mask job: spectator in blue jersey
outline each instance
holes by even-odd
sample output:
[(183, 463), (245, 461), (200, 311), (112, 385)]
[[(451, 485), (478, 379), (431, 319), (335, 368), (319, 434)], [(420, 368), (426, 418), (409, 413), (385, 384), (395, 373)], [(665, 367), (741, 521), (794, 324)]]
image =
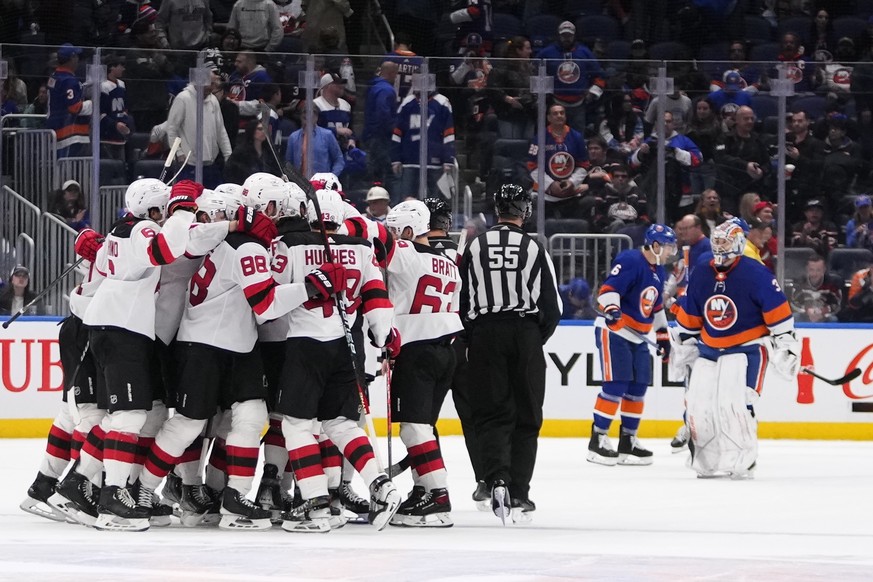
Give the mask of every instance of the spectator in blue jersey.
[(49, 97), (49, 109), (46, 127), (55, 131), (57, 157), (70, 157), (90, 154), (89, 124), (92, 112), (92, 102), (84, 98), (83, 87), (75, 75), (82, 49), (66, 43), (57, 50), (58, 65), (48, 81)]
[[(407, 196), (417, 196), (419, 191), (419, 169), (421, 164), (419, 147), (421, 106), (420, 100), (415, 94), (409, 94), (400, 105), (392, 138), (391, 160), (393, 173), (400, 178), (400, 187), (393, 189), (392, 202), (397, 204)], [(436, 183), (443, 174), (453, 172), (455, 157), (455, 147), (454, 122), (451, 104), (445, 96), (439, 93), (429, 95), (427, 106), (428, 111), (426, 160), (427, 172), (427, 197), (441, 197)]]
[(224, 173), (225, 182), (242, 185), (245, 180), (254, 173), (265, 172), (278, 176), (282, 176), (282, 169), (278, 167), (277, 163), (265, 142), (267, 140), (264, 124), (259, 118), (248, 122), (244, 133), (230, 157), (225, 164)]
[(529, 147), (527, 167), (537, 190), (544, 192), (545, 206), (545, 217), (550, 218), (566, 218), (585, 219), (590, 216), (594, 200), (584, 195), (589, 187), (584, 183), (589, 165), (588, 153), (585, 141), (581, 133), (567, 125), (567, 114), (564, 105), (554, 103), (547, 109), (547, 123), (545, 142), (545, 175), (543, 184), (538, 186), (539, 173), (537, 164), (538, 154), (538, 136), (534, 136)]
[(740, 105), (752, 106), (752, 99), (750, 93), (742, 90), (742, 78), (739, 72), (735, 71), (729, 71), (724, 76), (724, 82), (722, 88), (712, 92), (708, 96), (708, 98), (719, 113), (726, 107), (730, 107), (735, 111)]
[(101, 157), (110, 159), (125, 160), (125, 145), (131, 132), (132, 120), (127, 110), (125, 82), (121, 78), (125, 71), (124, 57), (116, 55), (110, 55), (104, 59), (107, 68), (106, 79), (101, 84), (100, 119), (100, 133)]
[(56, 215), (64, 220), (66, 224), (75, 230), (79, 231), (90, 226), (90, 217), (86, 205), (84, 194), (79, 183), (74, 180), (67, 180), (62, 186), (62, 188), (54, 192), (49, 212)]
[(870, 196), (866, 195), (862, 195), (857, 197), (854, 203), (856, 209), (852, 217), (846, 224), (846, 246), (852, 248), (865, 248), (873, 250), (873, 208)]
[(409, 34), (402, 30), (398, 30), (395, 35), (395, 41), (394, 50), (386, 55), (384, 59), (398, 64), (398, 74), (396, 84), (399, 100), (404, 99), (410, 90), (412, 85), (412, 79), (413, 75), (418, 74), (424, 59), (412, 51), (412, 42)]
[(740, 82), (743, 91), (748, 92), (752, 95), (756, 94), (761, 80), (761, 73), (758, 63), (749, 63), (747, 59), (747, 43), (742, 40), (735, 40), (730, 43), (728, 50), (728, 61), (725, 65), (718, 78), (710, 81), (710, 87), (713, 91), (724, 86), (725, 78), (730, 72), (738, 72), (740, 75)]
[(263, 86), (272, 83), (272, 79), (264, 67), (258, 64), (254, 53), (247, 51), (237, 53), (234, 63), (235, 70), (227, 81), (227, 98), (240, 106), (240, 116), (249, 117), (256, 115)]
[[(302, 128), (292, 133), (288, 141), (285, 159), (302, 173), (307, 176), (322, 172), (340, 175), (345, 167), (344, 157), (339, 145), (332, 131), (318, 126), (314, 121), (310, 122), (304, 116), (304, 123)], [(310, 155), (307, 150), (308, 143), (311, 142), (311, 159), (306, 156)]]
[(368, 155), (368, 165), (372, 180), (386, 184), (391, 174), (391, 142), (394, 128), (396, 123), (397, 93), (394, 86), (398, 73), (398, 63), (391, 61), (383, 61), (367, 95), (364, 120), (364, 129), (361, 137)]
[(592, 304), (590, 286), (586, 280), (580, 277), (576, 277), (568, 283), (559, 286), (559, 293), (563, 302), (564, 307), (561, 320), (593, 320), (597, 318), (597, 313)]
[(567, 108), (567, 117), (569, 125), (580, 132), (584, 132), (586, 128), (586, 112), (588, 105), (595, 102), (602, 96), (605, 83), (605, 75), (598, 61), (589, 49), (576, 41), (576, 27), (572, 22), (564, 21), (558, 27), (559, 41), (544, 48), (538, 53), (538, 58), (546, 60), (547, 73), (555, 78), (554, 85), (554, 95), (556, 102)]
[(352, 118), (351, 105), (342, 97), (346, 81), (335, 73), (326, 73), (321, 78), (319, 84), (319, 95), (314, 99), (313, 104), (317, 114), (318, 125), (333, 132), (343, 152), (346, 152), (349, 148), (356, 147), (354, 133), (351, 127)]

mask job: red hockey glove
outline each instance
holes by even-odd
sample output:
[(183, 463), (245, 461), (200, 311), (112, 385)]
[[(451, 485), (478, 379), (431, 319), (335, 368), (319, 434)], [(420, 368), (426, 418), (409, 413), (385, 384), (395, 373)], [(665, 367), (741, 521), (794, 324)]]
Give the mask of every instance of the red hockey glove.
[(170, 196), (172, 198), (179, 196), (185, 196), (189, 197), (193, 200), (196, 200), (202, 193), (205, 187), (201, 184), (190, 180), (181, 180), (173, 185), (171, 189)]
[(178, 195), (170, 198), (167, 208), (167, 217), (171, 216), (178, 210), (184, 210), (193, 213), (197, 213), (198, 207), (194, 198), (184, 195)]
[(79, 232), (75, 240), (74, 248), (77, 255), (91, 262), (95, 261), (97, 253), (104, 241), (104, 237), (94, 230), (87, 228)]
[(660, 354), (664, 363), (668, 363), (671, 351), (671, 346), (669, 333), (666, 327), (656, 331), (656, 340), (659, 347)]
[(238, 226), (238, 230), (256, 238), (269, 248), (273, 239), (278, 236), (278, 231), (275, 225), (271, 219), (262, 213), (257, 211), (253, 208), (244, 206), (239, 208), (237, 214)]
[(399, 354), (401, 350), (401, 338), (397, 328), (392, 328), (386, 339), (384, 347), (390, 359), (395, 359)]
[(341, 264), (335, 263), (325, 263), (320, 268), (313, 271), (305, 277), (305, 285), (310, 299), (329, 299), (333, 294), (341, 292), (345, 289), (346, 283), (346, 269)]
[(624, 323), (622, 319), (622, 310), (616, 305), (608, 305), (603, 312), (603, 316), (609, 329), (613, 331), (618, 331), (624, 327)]

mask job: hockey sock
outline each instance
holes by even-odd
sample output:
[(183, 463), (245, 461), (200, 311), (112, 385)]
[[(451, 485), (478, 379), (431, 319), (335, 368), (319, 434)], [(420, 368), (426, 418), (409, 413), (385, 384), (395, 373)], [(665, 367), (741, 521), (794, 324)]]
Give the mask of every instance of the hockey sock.
[(269, 426), (267, 431), (263, 438), (264, 450), (264, 459), (265, 463), (275, 465), (279, 472), (281, 477), (288, 462), (288, 453), (285, 444), (285, 439), (282, 432), (282, 418), (280, 414), (274, 413), (270, 413), (269, 418)]
[(409, 423), (401, 423), (400, 436), (410, 456), (410, 464), (418, 476), (414, 483), (422, 485), (429, 491), (434, 489), (447, 487), (447, 474), (438, 443), (434, 435), (433, 427), (425, 424)]
[(349, 460), (368, 485), (382, 474), (377, 465), (373, 448), (365, 432), (353, 421), (343, 417), (322, 422), (324, 431), (342, 452), (344, 457)]
[(203, 453), (203, 438), (201, 432), (195, 439), (185, 450), (178, 459), (173, 471), (182, 479), (182, 483), (186, 485), (202, 485), (202, 476), (198, 472), (200, 465), (200, 460)]
[(622, 432), (629, 434), (636, 434), (638, 430), (640, 421), (644, 407), (644, 398), (647, 387), (644, 383), (630, 382), (627, 392), (623, 395), (621, 403), (621, 414)]
[(604, 381), (602, 384), (602, 388), (596, 400), (594, 408), (594, 426), (596, 431), (602, 433), (608, 432), (619, 406), (622, 396), (627, 390), (628, 382)]
[(343, 458), (337, 446), (322, 432), (319, 436), (319, 443), (322, 467), (327, 479), (329, 489), (336, 489), (341, 485)]
[(103, 460), (107, 485), (123, 487), (127, 486), (132, 466), (135, 461), (139, 434), (146, 422), (147, 415), (146, 410), (114, 411), (107, 416), (110, 425), (104, 440), (104, 451)]
[(98, 409), (97, 404), (93, 403), (77, 404), (77, 409), (80, 419), (73, 432), (73, 438), (71, 444), (71, 460), (76, 460), (80, 458), (81, 451), (92, 429), (101, 422), (105, 415), (105, 411)]
[(316, 436), (311, 433), (315, 421), (284, 416), (282, 424), (282, 431), (285, 437), (289, 460), (303, 499), (310, 499), (327, 494), (327, 479), (322, 467), (320, 448)]
[(226, 463), (228, 479), (228, 486), (238, 491), (244, 496), (251, 490), (254, 477), (258, 462), (260, 443), (260, 434), (268, 419), (268, 415), (265, 401), (259, 399), (235, 403), (232, 407), (231, 428), (226, 440)]
[(141, 474), (141, 482), (147, 487), (154, 490), (179, 461), (186, 449), (193, 441), (200, 442), (200, 436), (206, 424), (206, 420), (191, 419), (178, 413), (165, 422), (154, 439), (145, 439), (153, 441), (149, 447)]
[(59, 418), (56, 418), (50, 429), (47, 439), (46, 450), (39, 471), (48, 476), (56, 478), (62, 474), (68, 463), (71, 457), (72, 426), (69, 430), (65, 430), (59, 423)]
[(106, 431), (108, 424), (108, 417), (105, 417), (104, 421), (97, 425), (95, 425), (87, 435), (80, 454), (79, 464), (76, 468), (77, 472), (90, 479), (102, 472), (103, 468), (104, 446)]
[(81, 450), (86, 438), (88, 434), (75, 430), (72, 435), (71, 445), (70, 452), (70, 460), (74, 461), (79, 459)]

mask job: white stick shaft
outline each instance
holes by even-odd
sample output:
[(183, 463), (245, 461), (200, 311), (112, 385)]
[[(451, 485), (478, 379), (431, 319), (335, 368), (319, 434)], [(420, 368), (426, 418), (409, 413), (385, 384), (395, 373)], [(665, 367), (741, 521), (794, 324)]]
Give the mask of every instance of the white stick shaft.
[(180, 147), (182, 142), (181, 137), (176, 137), (172, 145), (164, 164), (164, 168), (169, 168), (172, 164), (175, 159), (176, 154)]

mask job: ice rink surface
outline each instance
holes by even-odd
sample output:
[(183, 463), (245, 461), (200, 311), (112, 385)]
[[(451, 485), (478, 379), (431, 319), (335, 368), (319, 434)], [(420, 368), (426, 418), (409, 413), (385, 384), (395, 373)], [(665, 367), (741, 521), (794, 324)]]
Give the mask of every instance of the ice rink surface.
[[(538, 505), (532, 525), (502, 527), (494, 514), (477, 511), (470, 497), (475, 484), (460, 436), (441, 439), (449, 475), (455, 526), (449, 529), (417, 530), (390, 526), (380, 533), (365, 525), (351, 525), (326, 534), (290, 534), (277, 527), (265, 532), (229, 532), (216, 529), (155, 528), (143, 533), (109, 533), (46, 520), (23, 512), (18, 507), (38, 467), (45, 440), (0, 440), (4, 465), (0, 511), (0, 580), (151, 581), (298, 580), (453, 581), (489, 579), (504, 582), (567, 580), (845, 581), (873, 579), (873, 442), (762, 441), (756, 477), (753, 481), (699, 480), (685, 465), (687, 453), (671, 455), (667, 440), (644, 440), (655, 453), (655, 463), (648, 467), (604, 467), (584, 461), (587, 442), (577, 439), (542, 439), (531, 497)], [(395, 480), (405, 497), (412, 484), (408, 472)], [(360, 494), (366, 490), (361, 482), (355, 483)], [(404, 447), (395, 439), (395, 454)]]

